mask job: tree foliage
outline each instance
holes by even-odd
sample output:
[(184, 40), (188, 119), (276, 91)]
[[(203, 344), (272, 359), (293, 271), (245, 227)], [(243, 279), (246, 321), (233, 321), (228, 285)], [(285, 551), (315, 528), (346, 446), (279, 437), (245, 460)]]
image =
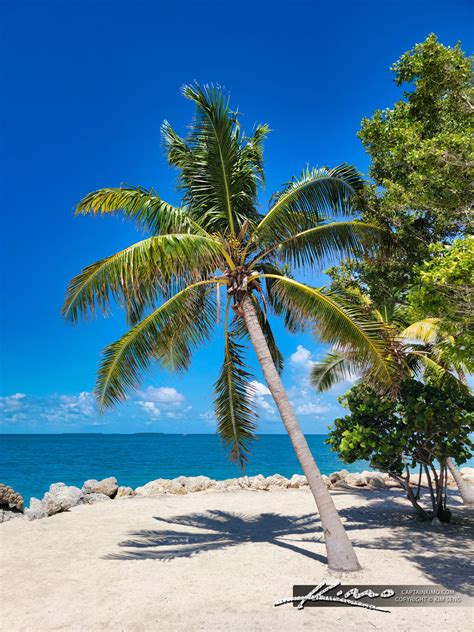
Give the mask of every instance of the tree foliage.
[(452, 354), (467, 363), (470, 370), (474, 372), (474, 237), (455, 240), (451, 245), (434, 244), (430, 248), (431, 258), (416, 268), (416, 282), (407, 294), (409, 316), (415, 320), (428, 317), (439, 319), (440, 326), (452, 339)]
[(331, 270), (337, 284), (347, 286), (355, 283), (369, 291), (372, 299), (378, 304), (403, 301), (408, 287), (416, 278), (418, 265), (432, 256), (429, 245), (439, 242), (446, 244), (455, 237), (463, 235), (472, 230), (474, 143), (474, 98), (472, 60), (464, 54), (459, 43), (452, 47), (443, 46), (433, 34), (402, 56), (392, 67), (397, 86), (409, 86), (392, 108), (376, 111), (371, 118), (363, 119), (359, 135), (371, 159), (370, 173), (373, 183), (365, 192), (365, 209), (362, 220), (382, 227), (392, 235), (392, 248), (375, 256), (367, 256), (359, 265), (347, 261), (341, 268)]
[[(230, 108), (229, 99), (219, 87), (193, 85), (183, 87), (183, 94), (195, 106), (195, 115), (186, 137), (179, 136), (167, 121), (162, 128), (169, 164), (178, 169), (179, 206), (173, 206), (143, 187), (106, 188), (89, 194), (77, 205), (77, 215), (122, 213), (150, 234), (145, 240), (88, 266), (70, 282), (62, 313), (71, 323), (100, 311), (106, 315), (116, 302), (125, 309), (131, 329), (105, 349), (96, 385), (96, 397), (101, 410), (126, 399), (152, 365), (172, 370), (187, 370), (194, 350), (213, 335), (221, 310), (221, 289), (225, 289), (224, 363), (215, 386), (215, 413), (218, 431), (232, 458), (244, 464), (257, 425), (251, 390), (251, 378), (243, 359), (243, 347), (248, 333), (241, 322), (241, 302), (250, 295), (277, 369), (281, 371), (284, 365), (268, 320), (267, 307), (293, 331), (309, 321), (322, 338), (334, 343), (341, 336), (377, 367), (378, 380), (389, 382), (390, 375), (385, 366), (387, 355), (379, 323), (370, 321), (368, 315), (333, 292), (299, 283), (292, 277), (304, 267), (316, 265), (330, 258), (372, 252), (381, 240), (381, 228), (357, 220), (357, 205), (364, 183), (356, 169), (347, 163), (334, 167), (307, 168), (270, 197), (268, 212), (263, 213), (256, 200), (264, 179), (263, 144), (269, 130), (266, 125), (257, 126), (249, 137), (242, 130), (237, 113)], [(335, 221), (345, 215), (345, 222)]]
[[(387, 472), (404, 486), (411, 502), (422, 519), (437, 517), (443, 520), (450, 520), (446, 505), (446, 459), (452, 456), (460, 465), (467, 460), (474, 445), (469, 435), (474, 429), (474, 397), (452, 382), (450, 388), (441, 389), (431, 384), (409, 379), (403, 383), (397, 400), (381, 396), (362, 383), (349, 390), (340, 400), (350, 413), (335, 420), (334, 426), (330, 429), (328, 443), (345, 462), (351, 463), (359, 459), (368, 460), (373, 468)], [(418, 491), (412, 489), (413, 475), (412, 470), (418, 466), (425, 475), (429, 486), (430, 511), (423, 507)]]

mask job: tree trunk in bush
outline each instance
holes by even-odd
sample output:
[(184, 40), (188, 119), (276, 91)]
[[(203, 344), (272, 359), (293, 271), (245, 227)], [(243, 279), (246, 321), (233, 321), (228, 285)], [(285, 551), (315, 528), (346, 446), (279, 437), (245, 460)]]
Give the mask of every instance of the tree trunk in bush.
[(447, 462), (448, 468), (455, 481), (464, 504), (467, 505), (474, 505), (474, 487), (470, 485), (462, 478), (461, 474), (452, 459), (448, 457)]

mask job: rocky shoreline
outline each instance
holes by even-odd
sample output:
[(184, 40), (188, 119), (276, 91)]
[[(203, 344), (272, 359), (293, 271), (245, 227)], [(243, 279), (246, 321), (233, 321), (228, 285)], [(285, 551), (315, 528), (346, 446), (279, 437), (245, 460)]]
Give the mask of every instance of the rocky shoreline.
[[(182, 476), (172, 479), (156, 479), (134, 489), (124, 486), (119, 486), (116, 477), (111, 477), (100, 480), (91, 479), (84, 482), (82, 488), (66, 485), (61, 482), (52, 484), (42, 499), (31, 498), (29, 507), (25, 508), (23, 497), (10, 487), (0, 483), (0, 523), (15, 519), (22, 518), (30, 521), (45, 518), (68, 510), (79, 505), (100, 503), (125, 498), (155, 496), (166, 494), (180, 495), (201, 492), (220, 492), (245, 490), (262, 491), (307, 488), (306, 476), (295, 474), (289, 479), (277, 474), (267, 477), (260, 474), (255, 476), (247, 476), (223, 480), (215, 480), (205, 476), (186, 477)], [(382, 490), (401, 486), (386, 473), (374, 471), (364, 471), (360, 473), (351, 473), (344, 469), (323, 477), (329, 490), (348, 490), (355, 489)], [(474, 483), (474, 468), (465, 467), (460, 469), (462, 477), (470, 483)], [(449, 479), (450, 486), (454, 485), (454, 480)], [(426, 486), (426, 482), (422, 480), (422, 486)]]

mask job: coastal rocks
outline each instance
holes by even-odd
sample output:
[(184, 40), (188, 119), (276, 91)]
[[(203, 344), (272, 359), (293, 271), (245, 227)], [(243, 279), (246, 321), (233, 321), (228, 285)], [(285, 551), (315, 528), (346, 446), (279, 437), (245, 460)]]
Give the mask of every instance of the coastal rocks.
[(41, 519), (47, 517), (48, 515), (44, 508), (42, 501), (36, 498), (32, 497), (30, 500), (30, 504), (29, 508), (25, 510), (25, 514), (30, 521), (32, 520)]
[(146, 485), (136, 488), (135, 494), (139, 496), (152, 496), (164, 493), (179, 494), (187, 494), (186, 490), (185, 477), (179, 477), (176, 479), (157, 479), (146, 484)]
[(349, 485), (358, 487), (362, 487), (366, 485), (367, 485), (367, 481), (366, 477), (361, 474), (355, 473), (354, 474), (350, 473), (345, 477), (344, 481)]
[(115, 498), (127, 497), (131, 497), (135, 495), (135, 494), (134, 490), (130, 487), (123, 486), (119, 486), (117, 490), (117, 492)]
[(107, 495), (100, 493), (88, 493), (83, 496), (83, 500), (84, 504), (94, 504), (104, 502), (110, 502), (112, 499)]
[(24, 518), (24, 514), (20, 512), (16, 511), (11, 511), (0, 509), (0, 523), (8, 522), (9, 521), (13, 519), (20, 518)]
[(6, 511), (14, 512), (18, 512), (22, 513), (24, 508), (24, 501), (23, 497), (19, 494), (12, 488), (4, 484), (0, 483), (0, 509)]
[(271, 487), (276, 487), (285, 488), (289, 487), (289, 480), (281, 475), (280, 474), (276, 474), (269, 477), (267, 477), (267, 482), (270, 488)]
[(107, 496), (110, 498), (114, 498), (117, 493), (118, 489), (118, 485), (116, 477), (109, 477), (99, 481), (92, 479), (87, 480), (83, 485), (82, 490), (84, 495), (95, 493), (96, 494), (102, 494)]
[(210, 487), (212, 482), (210, 478), (205, 476), (197, 476), (195, 477), (182, 477), (185, 479), (184, 484), (186, 491), (192, 493), (206, 490)]
[(288, 487), (291, 488), (300, 488), (308, 485), (306, 477), (302, 475), (294, 474), (291, 478), (288, 483)]
[(64, 483), (60, 482), (50, 486), (49, 491), (44, 496), (42, 503), (43, 510), (50, 516), (67, 510), (79, 504), (83, 501), (83, 493), (79, 488), (72, 486), (66, 486)]
[(385, 486), (386, 487), (384, 478), (378, 473), (373, 473), (366, 477), (367, 479), (367, 485), (369, 488), (374, 490), (379, 489), (385, 489)]

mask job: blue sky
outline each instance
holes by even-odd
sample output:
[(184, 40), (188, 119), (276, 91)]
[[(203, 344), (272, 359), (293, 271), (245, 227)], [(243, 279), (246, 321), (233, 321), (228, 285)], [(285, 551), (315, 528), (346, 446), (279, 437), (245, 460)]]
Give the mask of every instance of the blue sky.
[[(160, 126), (165, 117), (182, 133), (192, 114), (191, 105), (179, 95), (181, 85), (194, 80), (219, 83), (230, 92), (233, 105), (241, 111), (243, 126), (250, 129), (256, 122), (268, 123), (273, 130), (266, 147), (267, 188), (261, 202), (304, 166), (352, 162), (365, 172), (369, 162), (356, 135), (362, 117), (401, 98), (388, 68), (400, 55), (434, 31), (449, 46), (461, 39), (465, 50), (472, 47), (470, 2), (459, 0), (449, 4), (435, 1), (299, 2), (156, 2), (19, 0), (1, 4), (4, 31), (0, 47), (8, 64), (4, 74), (5, 96), (1, 103), (4, 140), (2, 260), (0, 427), (1, 432), (132, 431), (213, 432), (212, 387), (223, 355), (221, 338), (196, 353), (190, 372), (179, 376), (155, 372), (147, 377), (140, 391), (119, 409), (102, 417), (97, 416), (91, 394), (101, 349), (126, 331), (122, 314), (72, 327), (62, 322), (59, 312), (68, 280), (86, 265), (138, 240), (133, 225), (118, 218), (74, 218), (73, 207), (89, 190), (126, 183), (154, 187), (167, 201), (176, 202), (173, 172), (167, 167), (160, 141)], [(276, 324), (276, 334), (287, 361), (284, 379), (305, 432), (323, 432), (340, 410), (336, 400), (347, 385), (318, 398), (307, 385), (311, 362), (325, 354), (324, 349), (312, 336), (290, 336)], [(255, 369), (262, 432), (283, 432), (259, 371)]]

